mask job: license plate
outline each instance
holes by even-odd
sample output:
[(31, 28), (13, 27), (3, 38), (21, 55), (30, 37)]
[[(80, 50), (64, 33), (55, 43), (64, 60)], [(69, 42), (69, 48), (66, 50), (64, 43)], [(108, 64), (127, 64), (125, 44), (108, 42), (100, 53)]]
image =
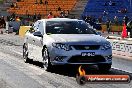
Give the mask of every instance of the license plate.
[(95, 56), (95, 52), (84, 52), (80, 54), (83, 56)]

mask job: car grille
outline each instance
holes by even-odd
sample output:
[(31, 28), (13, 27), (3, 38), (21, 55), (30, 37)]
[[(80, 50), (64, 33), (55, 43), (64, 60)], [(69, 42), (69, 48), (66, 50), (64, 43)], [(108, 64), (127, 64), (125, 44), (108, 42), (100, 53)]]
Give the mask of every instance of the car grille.
[(101, 56), (97, 55), (93, 57), (91, 56), (84, 56), (86, 57), (80, 56), (75, 56), (71, 57), (68, 61), (70, 63), (94, 63), (101, 62), (105, 62), (105, 58), (104, 58)]
[(77, 50), (98, 50), (100, 47), (100, 45), (71, 45)]

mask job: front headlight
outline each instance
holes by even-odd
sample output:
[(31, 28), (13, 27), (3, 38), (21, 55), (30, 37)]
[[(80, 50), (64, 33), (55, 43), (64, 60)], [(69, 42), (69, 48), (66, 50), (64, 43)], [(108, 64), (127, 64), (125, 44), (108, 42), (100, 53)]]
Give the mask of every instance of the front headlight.
[(69, 46), (70, 45), (60, 43), (53, 43), (52, 46), (56, 48), (65, 50), (68, 51), (73, 49)]
[(110, 43), (107, 43), (103, 44), (101, 48), (102, 50), (106, 50), (111, 49), (111, 44)]

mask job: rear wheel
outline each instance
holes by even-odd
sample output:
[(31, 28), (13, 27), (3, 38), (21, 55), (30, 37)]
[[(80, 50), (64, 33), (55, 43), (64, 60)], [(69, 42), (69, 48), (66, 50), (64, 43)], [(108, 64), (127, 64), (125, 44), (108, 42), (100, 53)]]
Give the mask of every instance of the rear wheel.
[(98, 64), (99, 71), (104, 72), (108, 72), (111, 68), (111, 64), (100, 64), (99, 66)]
[(44, 48), (43, 53), (43, 57), (42, 55), (43, 59), (43, 63), (42, 61), (43, 65), (44, 70), (50, 70), (51, 68), (51, 64), (49, 56), (48, 49), (46, 48)]
[(28, 49), (26, 44), (24, 44), (23, 47), (23, 56), (24, 62), (28, 62), (29, 61), (28, 54)]

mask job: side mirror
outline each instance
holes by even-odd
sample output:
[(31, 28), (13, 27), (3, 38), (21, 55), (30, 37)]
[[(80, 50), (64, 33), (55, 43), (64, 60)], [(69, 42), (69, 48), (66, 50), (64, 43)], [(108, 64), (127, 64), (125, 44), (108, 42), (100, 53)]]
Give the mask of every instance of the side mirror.
[(35, 31), (33, 35), (39, 37), (43, 37), (43, 36), (40, 31), (37, 31), (36, 33)]
[(101, 36), (102, 35), (101, 32), (97, 32), (97, 34)]
[(35, 31), (33, 27), (31, 27), (29, 31), (30, 33), (34, 33)]

